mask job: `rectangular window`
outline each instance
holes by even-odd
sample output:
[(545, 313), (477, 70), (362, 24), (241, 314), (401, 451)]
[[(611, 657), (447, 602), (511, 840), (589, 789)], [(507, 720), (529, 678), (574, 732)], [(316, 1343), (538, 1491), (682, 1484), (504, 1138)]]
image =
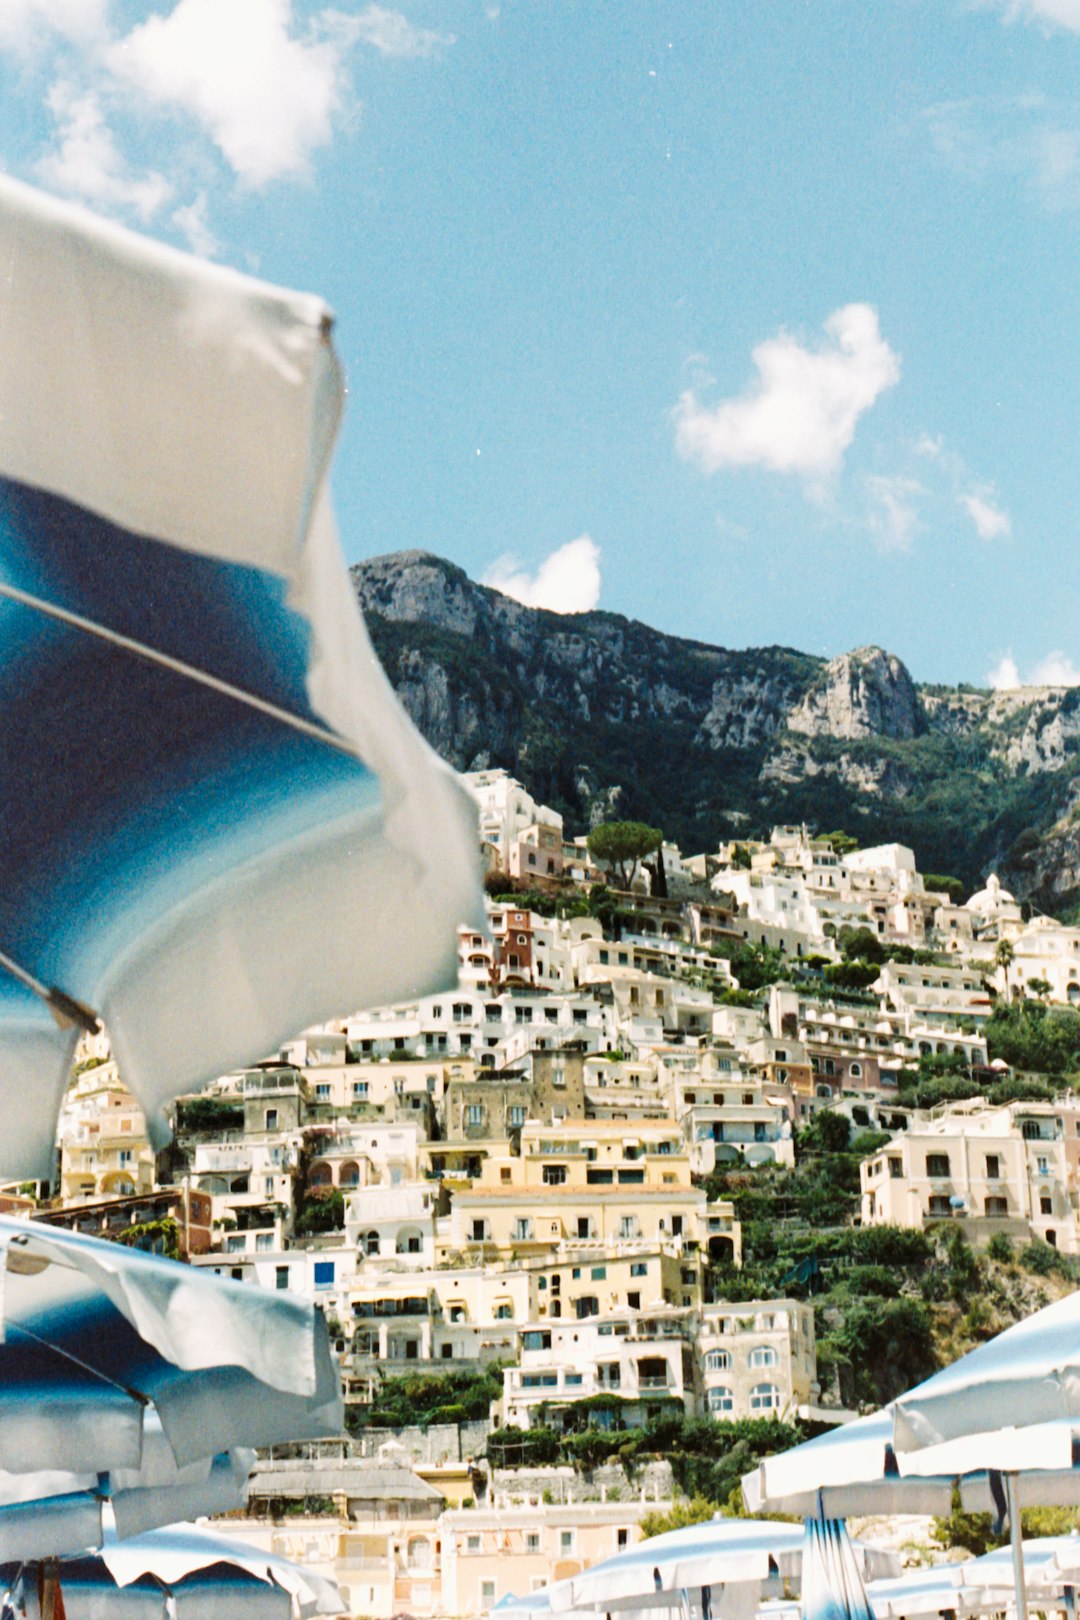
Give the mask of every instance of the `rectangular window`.
[(527, 1109), (521, 1105), (513, 1105), (509, 1108), (508, 1117), (509, 1124), (511, 1128), (518, 1128), (522, 1126), (526, 1123), (527, 1115)]
[(648, 1266), (646, 1262), (642, 1261), (636, 1261), (631, 1263), (630, 1272), (631, 1277), (638, 1277), (647, 1276), (648, 1272)]
[(926, 1159), (926, 1170), (928, 1178), (947, 1179), (950, 1175), (950, 1163), (948, 1154), (940, 1153), (929, 1153)]
[(544, 1165), (542, 1174), (543, 1184), (550, 1186), (561, 1186), (565, 1184), (567, 1175), (566, 1167), (562, 1165)]
[(645, 1173), (643, 1169), (627, 1170), (620, 1169), (618, 1172), (618, 1181), (620, 1185), (643, 1185), (645, 1180)]
[(315, 1089), (316, 1099), (319, 1101), (331, 1101), (331, 1085), (328, 1083), (317, 1083)]
[(541, 1539), (539, 1533), (533, 1532), (526, 1533), (526, 1551), (530, 1553), (539, 1553), (541, 1546)]
[(355, 1099), (363, 1099), (367, 1097), (369, 1089), (368, 1082), (364, 1081), (362, 1082), (354, 1082), (352, 1085), (352, 1094)]
[(602, 1265), (591, 1268), (591, 1280), (605, 1280), (607, 1275), (606, 1266)]
[(994, 1180), (999, 1180), (1001, 1175), (1000, 1162), (1000, 1157), (996, 1154), (986, 1154), (986, 1175), (987, 1179)]
[(277, 1290), (287, 1290), (289, 1286), (289, 1269), (287, 1265), (283, 1265), (275, 1267), (275, 1286)]
[(334, 1282), (335, 1262), (331, 1261), (315, 1261), (313, 1267), (315, 1288), (332, 1286)]
[(610, 1169), (587, 1168), (587, 1185), (612, 1185), (614, 1181), (614, 1172)]
[(468, 1104), (465, 1108), (465, 1122), (467, 1126), (481, 1126), (484, 1122), (484, 1112), (483, 1105), (479, 1104)]

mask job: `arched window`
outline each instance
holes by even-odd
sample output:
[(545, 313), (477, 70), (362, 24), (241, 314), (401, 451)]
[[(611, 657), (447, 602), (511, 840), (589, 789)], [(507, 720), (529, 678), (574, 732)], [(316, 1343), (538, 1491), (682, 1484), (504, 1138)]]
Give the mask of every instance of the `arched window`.
[(373, 1230), (367, 1233), (364, 1238), (364, 1250), (367, 1255), (378, 1255), (379, 1251), (379, 1235), (377, 1231)]
[(754, 1386), (751, 1392), (750, 1406), (753, 1411), (759, 1411), (778, 1410), (780, 1406), (780, 1392), (777, 1386), (769, 1383), (762, 1383)]
[(775, 1366), (778, 1361), (778, 1355), (774, 1348), (767, 1346), (758, 1346), (751, 1350), (749, 1357), (749, 1366), (753, 1369), (765, 1368)]
[(731, 1413), (734, 1409), (734, 1401), (732, 1391), (726, 1387), (717, 1387), (708, 1391), (707, 1404), (710, 1412), (719, 1413)]
[(714, 1350), (709, 1352), (706, 1357), (706, 1370), (711, 1371), (725, 1371), (730, 1369), (731, 1363), (731, 1354), (725, 1350)]

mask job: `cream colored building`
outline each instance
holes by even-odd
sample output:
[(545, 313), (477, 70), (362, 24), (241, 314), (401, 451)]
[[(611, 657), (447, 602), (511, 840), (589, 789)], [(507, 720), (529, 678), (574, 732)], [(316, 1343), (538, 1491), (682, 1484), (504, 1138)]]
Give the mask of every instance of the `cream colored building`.
[(941, 1220), (962, 1220), (970, 1236), (985, 1239), (997, 1230), (1023, 1238), (1031, 1234), (1073, 1254), (1078, 1251), (1077, 1194), (1070, 1180), (1064, 1122), (1051, 1103), (1016, 1103), (992, 1108), (979, 1098), (911, 1116), (907, 1132), (894, 1138), (860, 1165), (863, 1223), (918, 1227)]
[(568, 1578), (628, 1547), (640, 1540), (640, 1518), (657, 1504), (634, 1503), (576, 1503), (550, 1506), (534, 1498), (519, 1505), (446, 1511), (440, 1521), (442, 1615), (469, 1617), (486, 1614), (509, 1591), (520, 1597), (552, 1582)]
[(504, 1370), (503, 1418), (508, 1426), (527, 1428), (535, 1421), (559, 1424), (560, 1413), (576, 1401), (606, 1392), (627, 1403), (622, 1413), (597, 1414), (593, 1421), (613, 1421), (617, 1415), (634, 1425), (674, 1402), (686, 1413), (730, 1419), (770, 1415), (788, 1417), (817, 1398), (814, 1322), (812, 1306), (785, 1299), (734, 1304), (724, 1302), (690, 1310), (657, 1305), (636, 1310), (616, 1309), (584, 1322), (533, 1320), (518, 1330), (519, 1364)]
[(704, 1258), (741, 1260), (741, 1233), (730, 1202), (709, 1203), (704, 1192), (692, 1185), (688, 1152), (676, 1123), (653, 1121), (624, 1122), (594, 1120), (552, 1125), (529, 1123), (522, 1128), (520, 1157), (491, 1155), (482, 1165), (480, 1177), (454, 1195), (449, 1226), (449, 1245), (455, 1250), (520, 1261), (555, 1253), (567, 1242), (593, 1241), (601, 1249), (638, 1242), (654, 1245), (677, 1239), (684, 1250), (685, 1295), (671, 1303), (698, 1304)]
[(61, 1199), (66, 1203), (147, 1193), (155, 1189), (155, 1155), (147, 1137), (145, 1117), (137, 1103), (123, 1088), (114, 1062), (109, 1061), (92, 1067), (79, 1076), (65, 1099), (59, 1126)]

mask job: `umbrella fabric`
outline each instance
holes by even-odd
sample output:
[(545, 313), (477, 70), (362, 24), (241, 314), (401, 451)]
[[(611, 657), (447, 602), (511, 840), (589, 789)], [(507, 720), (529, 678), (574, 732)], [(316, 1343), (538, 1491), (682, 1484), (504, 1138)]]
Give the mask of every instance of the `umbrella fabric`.
[[(119, 1544), (109, 1536), (100, 1554), (63, 1560), (57, 1570), (67, 1620), (144, 1620), (258, 1620), (298, 1620), (344, 1613), (345, 1606), (335, 1584), (274, 1555), (253, 1550), (228, 1537), (185, 1524)], [(28, 1620), (38, 1620), (39, 1570), (33, 1566), (4, 1572), (18, 1604), (24, 1601)]]
[(842, 1519), (806, 1519), (806, 1541), (802, 1564), (802, 1602), (803, 1620), (873, 1620), (852, 1544)]
[(913, 1474), (902, 1478), (892, 1445), (892, 1414), (888, 1408), (840, 1427), (769, 1458), (742, 1479), (743, 1495), (749, 1512), (774, 1511), (844, 1517), (855, 1515), (902, 1512), (949, 1514), (956, 1476)]
[(0, 1494), (0, 1561), (48, 1557), (94, 1546), (101, 1542), (103, 1502), (111, 1499), (118, 1534), (126, 1536), (188, 1516), (236, 1510), (244, 1505), (253, 1447), (285, 1439), (333, 1436), (342, 1431), (341, 1397), (323, 1316), (307, 1303), (131, 1249), (43, 1226), (0, 1219)]
[(893, 1402), (894, 1445), (902, 1467), (906, 1454), (941, 1447), (955, 1473), (990, 1468), (1019, 1472), (1027, 1468), (1065, 1468), (1072, 1463), (1068, 1419), (1080, 1421), (1080, 1294), (1074, 1293), (1034, 1314), (975, 1349)]
[[(242, 1448), (172, 1470), (172, 1482), (163, 1481), (161, 1468), (116, 1471), (99, 1475), (78, 1475), (59, 1472), (0, 1473), (0, 1564), (68, 1554), (74, 1550), (101, 1545), (104, 1532), (104, 1512), (107, 1501), (119, 1537), (133, 1536), (175, 1522), (177, 1517), (229, 1513), (245, 1509), (248, 1497), (248, 1480), (256, 1453)], [(156, 1420), (151, 1410), (147, 1416), (148, 1424)]]
[[(1080, 1536), (1073, 1534), (1053, 1537), (1034, 1538), (1023, 1541), (1023, 1560), (1027, 1588), (1045, 1591), (1076, 1583), (1080, 1572)], [(993, 1550), (963, 1566), (965, 1582), (975, 1587), (990, 1588), (1012, 1585), (1012, 1556), (1010, 1547), (1001, 1547)]]
[(4, 1112), (0, 1175), (49, 1172), (56, 1117), (79, 1024), (104, 1017), (124, 1081), (139, 1098), (156, 1142), (165, 1138), (164, 1106), (176, 1096), (273, 1050), (297, 1030), (366, 1005), (414, 997), (456, 981), (456, 924), (481, 922), (475, 807), (408, 722), (371, 652), (334, 531), (324, 480), (344, 395), (326, 307), (316, 298), (275, 289), (145, 240), (0, 178), (0, 315), (5, 357), (0, 386), (0, 1099)]
[(870, 1582), (865, 1589), (875, 1620), (912, 1620), (916, 1617), (932, 1617), (950, 1611), (965, 1616), (1007, 1609), (1012, 1597), (1012, 1573), (1010, 1564), (997, 1585), (973, 1585), (964, 1578), (969, 1565), (944, 1565), (908, 1571), (900, 1577)]
[(4, 1261), (0, 1390), (0, 1466), (10, 1471), (61, 1469), (76, 1473), (118, 1470), (119, 1489), (131, 1483), (122, 1472), (142, 1465), (145, 1415), (151, 1402), (167, 1443), (168, 1461), (181, 1467), (228, 1449), (340, 1433), (343, 1408), (324, 1321), (310, 1304), (100, 1240), (21, 1222), (0, 1219), (0, 1259)]
[[(713, 1606), (719, 1609), (719, 1588), (755, 1585), (762, 1587), (774, 1576), (797, 1575), (802, 1566), (806, 1537), (805, 1527), (775, 1522), (716, 1519), (648, 1539), (561, 1584), (567, 1599), (561, 1602), (561, 1588), (553, 1592), (552, 1606), (609, 1610), (671, 1604), (673, 1594), (710, 1587)], [(867, 1573), (894, 1573), (899, 1566), (894, 1556), (856, 1543), (856, 1553)]]

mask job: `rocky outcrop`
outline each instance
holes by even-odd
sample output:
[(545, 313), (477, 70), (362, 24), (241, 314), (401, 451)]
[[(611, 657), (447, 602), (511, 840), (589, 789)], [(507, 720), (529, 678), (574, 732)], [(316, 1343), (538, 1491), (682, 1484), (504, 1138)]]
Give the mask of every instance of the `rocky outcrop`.
[(926, 730), (926, 719), (911, 676), (900, 659), (876, 647), (864, 647), (831, 660), (816, 683), (787, 716), (787, 729), (801, 734), (851, 740), (878, 737), (910, 740)]
[(822, 828), (848, 827), (864, 842), (897, 840), (912, 845), (929, 870), (952, 873), (976, 885), (995, 867), (1018, 896), (1058, 906), (1080, 899), (1080, 689), (1046, 688), (999, 692), (937, 686), (918, 688), (900, 658), (878, 647), (862, 647), (828, 661), (778, 647), (734, 651), (661, 633), (633, 620), (601, 612), (565, 616), (526, 607), (469, 579), (461, 569), (424, 551), (375, 558), (352, 569), (353, 580), (377, 653), (410, 714), (434, 747), (460, 770), (504, 765), (564, 816), (575, 834), (613, 815), (658, 824), (689, 853), (713, 849), (721, 837), (762, 835), (776, 822), (804, 821)]

